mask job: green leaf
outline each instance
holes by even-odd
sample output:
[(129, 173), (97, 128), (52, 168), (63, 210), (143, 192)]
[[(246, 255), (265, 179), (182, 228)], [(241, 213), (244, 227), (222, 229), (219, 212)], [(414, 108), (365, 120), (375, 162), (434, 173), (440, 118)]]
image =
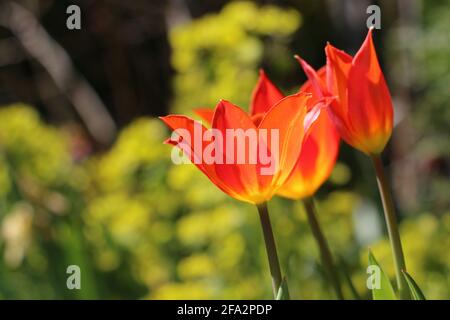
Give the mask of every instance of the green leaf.
[(369, 264), (368, 273), (370, 267), (375, 267), (374, 272), (367, 281), (367, 285), (373, 276), (376, 283), (372, 283), (372, 292), (373, 300), (397, 300), (397, 297), (395, 293), (391, 283), (389, 279), (375, 258), (369, 249)]
[(279, 288), (276, 298), (276, 300), (290, 300), (289, 291), (287, 285), (286, 279), (284, 277)]
[(402, 273), (408, 285), (411, 296), (413, 299), (414, 300), (426, 300), (425, 296), (424, 295), (421, 290), (417, 284), (414, 280), (406, 271), (402, 270)]

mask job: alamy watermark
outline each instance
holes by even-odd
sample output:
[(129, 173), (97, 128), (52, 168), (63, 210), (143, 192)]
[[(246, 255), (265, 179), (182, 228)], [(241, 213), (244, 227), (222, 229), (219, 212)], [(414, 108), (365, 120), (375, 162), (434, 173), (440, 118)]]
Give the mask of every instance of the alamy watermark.
[(261, 129), (253, 128), (243, 129), (239, 128), (235, 129), (226, 129), (224, 134), (221, 130), (215, 129), (206, 129), (198, 122), (194, 122), (193, 135), (189, 130), (181, 128), (174, 130), (171, 137), (171, 142), (179, 147), (183, 151), (183, 155), (175, 147), (172, 151), (171, 157), (174, 164), (183, 164), (192, 162), (195, 164), (252, 164), (259, 166), (259, 173), (262, 175), (275, 175), (279, 168), (279, 129)]
[(370, 275), (367, 279), (366, 284), (367, 288), (371, 290), (376, 289), (381, 289), (381, 270), (379, 266), (375, 265), (369, 265), (367, 268), (366, 273)]
[(75, 289), (80, 290), (81, 288), (81, 270), (79, 266), (77, 265), (69, 265), (66, 270), (66, 273), (69, 274), (69, 275), (66, 281), (66, 285), (69, 290), (73, 290)]
[(79, 6), (77, 5), (71, 5), (67, 7), (66, 12), (69, 15), (66, 21), (66, 25), (67, 29), (72, 30), (80, 30), (81, 28), (81, 10)]
[(381, 29), (381, 10), (379, 6), (377, 5), (371, 5), (367, 7), (366, 12), (366, 13), (371, 15), (367, 18), (366, 23), (367, 28)]

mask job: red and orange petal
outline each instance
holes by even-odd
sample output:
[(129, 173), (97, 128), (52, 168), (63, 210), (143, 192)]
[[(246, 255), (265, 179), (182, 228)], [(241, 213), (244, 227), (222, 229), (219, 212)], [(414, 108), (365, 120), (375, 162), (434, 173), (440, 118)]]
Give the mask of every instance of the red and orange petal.
[(325, 49), (327, 58), (326, 69), (326, 82), (328, 91), (338, 99), (331, 104), (331, 110), (332, 112), (331, 117), (342, 138), (351, 145), (353, 145), (355, 139), (350, 131), (347, 115), (347, 99), (348, 77), (352, 64), (352, 57), (343, 51), (336, 48), (329, 44), (328, 43)]
[(322, 107), (320, 115), (311, 127), (309, 133), (306, 137), (299, 157), (295, 167), (285, 184), (278, 190), (277, 194), (292, 199), (302, 199), (313, 195), (328, 178), (335, 164), (339, 149), (339, 135), (332, 122), (326, 109)]
[(271, 127), (279, 130), (279, 139), (280, 143), (279, 150), (279, 163), (276, 169), (277, 173), (272, 182), (272, 186), (274, 191), (283, 185), (294, 167), (296, 163), (302, 147), (304, 134), (305, 134), (303, 125), (306, 113), (306, 105), (312, 94), (300, 92), (296, 94), (288, 96), (276, 104), (263, 118), (258, 128), (261, 129), (266, 129), (270, 132)]
[[(313, 122), (316, 116), (315, 112), (311, 113), (312, 109), (320, 109), (317, 103), (322, 101), (329, 106), (329, 116), (332, 120), (336, 128), (341, 136), (347, 143), (351, 144), (355, 140), (348, 131), (346, 113), (346, 106), (341, 105), (340, 101), (344, 99), (339, 97), (339, 92), (346, 94), (345, 85), (348, 71), (347, 68), (351, 66), (351, 61), (352, 57), (328, 44), (326, 49), (327, 53), (327, 65), (320, 68), (317, 72), (305, 61), (298, 56), (295, 56), (308, 78), (308, 80), (301, 86), (300, 91), (311, 92), (313, 96), (308, 103), (308, 110), (306, 127)], [(337, 60), (336, 66), (345, 65), (344, 71), (333, 71), (334, 61)], [(336, 79), (342, 79), (343, 83), (336, 85)], [(330, 104), (330, 99), (333, 99)]]
[[(221, 100), (216, 108), (213, 119), (212, 128), (217, 129), (222, 133), (223, 141), (221, 148), (224, 151), (222, 164), (219, 163), (215, 165), (216, 173), (220, 180), (231, 188), (238, 191), (246, 197), (253, 200), (254, 195), (259, 195), (261, 192), (258, 180), (257, 168), (256, 163), (250, 164), (249, 161), (251, 153), (257, 153), (257, 128), (246, 113), (238, 107), (227, 101)], [(237, 157), (238, 152), (243, 150), (237, 150), (243, 145), (239, 145), (237, 135), (227, 135), (227, 129), (242, 130), (243, 137), (248, 134), (250, 138), (245, 138), (245, 159), (244, 163), (240, 164)], [(231, 150), (228, 148), (231, 144), (235, 147)], [(252, 132), (254, 134), (252, 140)], [(253, 144), (254, 148), (250, 148)]]
[(281, 92), (270, 80), (265, 73), (261, 68), (258, 81), (254, 89), (252, 94), (252, 98), (250, 104), (250, 115), (262, 114), (266, 113), (269, 109), (282, 99), (285, 97)]
[(214, 109), (208, 108), (197, 108), (193, 110), (196, 115), (197, 115), (208, 124), (211, 125), (214, 114)]
[[(201, 159), (202, 155), (198, 154), (198, 150), (195, 150), (195, 146), (191, 143), (194, 136), (195, 135), (194, 130), (195, 125), (200, 125), (202, 136), (207, 129), (198, 122), (188, 117), (180, 115), (170, 115), (159, 118), (175, 133), (171, 133), (173, 138), (179, 129), (183, 129), (190, 133), (191, 141), (183, 141), (177, 138), (176, 140), (170, 138), (165, 142), (177, 147), (182, 150), (192, 163), (196, 165), (210, 180), (214, 184), (224, 192), (232, 197), (243, 201), (247, 200), (241, 195), (240, 190), (231, 188), (221, 181), (216, 173), (214, 164), (208, 164), (203, 161), (195, 161), (195, 158)], [(201, 151), (203, 153), (203, 145)]]
[(326, 85), (326, 68), (325, 66), (321, 68), (316, 72), (306, 61), (300, 58), (297, 54), (295, 57), (304, 71), (308, 79), (305, 83), (301, 86), (299, 91), (304, 92), (308, 92), (312, 94), (312, 98), (308, 102), (308, 112), (322, 99), (327, 96), (331, 96), (328, 91)]
[(339, 104), (341, 108), (340, 110), (336, 110), (339, 115), (342, 116), (346, 114), (347, 98), (347, 82), (349, 74), (352, 64), (352, 57), (343, 51), (336, 48), (329, 44), (327, 44), (325, 50), (327, 59), (326, 70), (326, 78), (327, 88), (330, 93), (337, 96)]

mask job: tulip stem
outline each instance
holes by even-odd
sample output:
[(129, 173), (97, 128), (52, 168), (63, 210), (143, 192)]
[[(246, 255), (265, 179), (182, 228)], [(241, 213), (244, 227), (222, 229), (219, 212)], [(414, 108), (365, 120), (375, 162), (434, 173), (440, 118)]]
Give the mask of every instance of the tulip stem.
[(321, 260), (329, 279), (331, 282), (336, 295), (338, 299), (343, 300), (344, 298), (342, 291), (341, 286), (338, 275), (335, 268), (332, 255), (329, 246), (320, 226), (319, 222), (317, 218), (316, 209), (312, 198), (307, 198), (303, 200), (303, 201), (309, 224), (319, 249), (321, 257)]
[(402, 270), (406, 270), (405, 261), (400, 236), (396, 219), (394, 205), (388, 182), (386, 178), (382, 162), (379, 155), (371, 155), (374, 167), (376, 172), (377, 182), (383, 206), (386, 223), (393, 256), (396, 275), (397, 286), (400, 294), (400, 299), (408, 299), (409, 295), (406, 282), (402, 274)]
[[(266, 202), (265, 202), (258, 205), (257, 206), (260, 218), (265, 244), (267, 254), (268, 258), (269, 266), (272, 279), (272, 283), (274, 296), (276, 298), (279, 290), (282, 283), (282, 278), (281, 271), (275, 242)], [(286, 296), (289, 297), (289, 293), (285, 292)]]

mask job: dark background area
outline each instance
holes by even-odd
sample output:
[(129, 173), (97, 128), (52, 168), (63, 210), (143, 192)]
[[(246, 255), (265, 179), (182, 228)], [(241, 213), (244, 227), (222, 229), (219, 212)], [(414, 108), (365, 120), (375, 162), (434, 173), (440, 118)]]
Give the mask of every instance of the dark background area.
[[(169, 22), (176, 23), (177, 15), (188, 16), (183, 19), (195, 19), (209, 13), (217, 12), (229, 1), (184, 1), (180, 0), (166, 1), (153, 1), (139, 0), (128, 2), (118, 0), (76, 1), (23, 1), (23, 5), (33, 12), (47, 32), (66, 50), (76, 68), (99, 95), (117, 124), (121, 127), (138, 116), (145, 115), (159, 116), (169, 113), (171, 93), (171, 78), (174, 72), (170, 65), (171, 48), (168, 42)], [(269, 4), (297, 8), (302, 14), (302, 26), (293, 36), (290, 43), (291, 50), (299, 53), (314, 66), (319, 67), (324, 63), (323, 52), (324, 44), (328, 41), (350, 52), (356, 51), (366, 31), (360, 26), (365, 24), (367, 16), (365, 9), (371, 1), (314, 1), (282, 0), (278, 1), (256, 1), (260, 4)], [(2, 63), (0, 83), (1, 91), (0, 102), (4, 104), (16, 101), (24, 101), (37, 106), (50, 121), (57, 122), (72, 120), (76, 115), (70, 102), (59, 94), (51, 80), (45, 74), (46, 70), (24, 52), (9, 30), (0, 27), (1, 43), (12, 48), (16, 54), (9, 57), (14, 61)], [(80, 6), (82, 14), (82, 30), (66, 30), (66, 8), (74, 3)], [(387, 28), (397, 17), (398, 7), (403, 1), (379, 1), (383, 11), (382, 20), (383, 28)], [(290, 87), (305, 80), (304, 74), (295, 70), (290, 74), (276, 75), (275, 79), (283, 87)], [(261, 67), (270, 70), (270, 65), (263, 61)], [(54, 93), (43, 97), (42, 91)], [(378, 38), (383, 37), (382, 29)]]

